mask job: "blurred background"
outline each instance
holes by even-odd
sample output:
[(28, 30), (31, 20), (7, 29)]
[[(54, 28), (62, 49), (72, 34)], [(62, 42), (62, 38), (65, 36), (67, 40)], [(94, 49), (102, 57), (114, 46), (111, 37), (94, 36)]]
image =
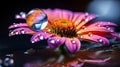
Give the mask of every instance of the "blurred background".
[[(32, 9), (37, 8), (45, 9), (49, 8), (52, 9), (56, 8), (65, 9), (77, 12), (86, 12), (95, 14), (99, 17), (93, 20), (95, 21), (99, 21), (97, 20), (104, 21), (109, 21), (115, 23), (119, 26), (120, 26), (120, 1), (118, 0), (32, 0), (28, 1), (24, 0), (14, 0), (14, 1), (12, 0), (9, 2), (6, 0), (4, 2), (0, 2), (0, 10), (1, 8), (0, 16), (1, 14), (0, 19), (0, 23), (1, 21), (0, 28), (0, 54), (5, 53), (13, 52), (18, 51), (24, 51), (31, 48), (39, 49), (43, 49), (45, 47), (44, 44), (47, 44), (43, 41), (42, 43), (38, 43), (32, 44), (30, 41), (30, 39), (31, 35), (20, 35), (16, 36), (8, 37), (9, 32), (8, 28), (11, 24), (16, 23), (24, 22), (26, 21), (17, 20), (15, 19), (15, 15), (22, 11), (27, 13), (29, 11)], [(120, 32), (120, 29), (118, 28), (115, 30), (118, 32)]]

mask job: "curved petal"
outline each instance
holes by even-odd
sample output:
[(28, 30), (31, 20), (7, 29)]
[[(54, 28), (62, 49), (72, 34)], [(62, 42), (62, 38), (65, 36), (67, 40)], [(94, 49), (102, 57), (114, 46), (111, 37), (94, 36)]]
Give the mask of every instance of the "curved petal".
[(81, 23), (81, 21), (85, 18), (84, 13), (75, 12), (73, 15), (73, 17), (71, 21), (74, 22), (74, 25), (79, 25), (77, 24)]
[(15, 24), (9, 26), (8, 29), (16, 28), (19, 27), (28, 27), (27, 23), (15, 23), (17, 24), (13, 23)]
[(104, 44), (107, 45), (109, 45), (109, 40), (104, 37), (93, 34), (89, 35), (90, 34), (86, 34), (79, 36), (80, 38), (80, 40), (84, 40), (91, 41)]
[(96, 15), (92, 14), (85, 13), (84, 16), (84, 17), (80, 23), (79, 21), (79, 25), (78, 23), (76, 29), (79, 29), (83, 26), (88, 22), (93, 19), (96, 18)]
[(15, 29), (12, 31), (10, 31), (9, 36), (17, 35), (20, 34), (18, 35), (23, 34), (32, 34), (37, 33), (29, 28), (20, 27), (22, 28), (20, 28)]
[(40, 31), (38, 32), (31, 37), (31, 42), (34, 43), (39, 41), (42, 40), (49, 38), (49, 37), (53, 35), (47, 32), (41, 31)]
[(49, 43), (47, 44), (51, 47), (49, 48), (56, 48), (61, 45), (65, 42), (65, 38), (60, 37), (56, 36), (52, 36), (54, 37), (50, 37), (47, 42)]
[(111, 33), (112, 36), (110, 37), (115, 37), (116, 39), (120, 39), (120, 34), (118, 34), (114, 32), (115, 33)]
[(99, 22), (94, 22), (94, 23), (89, 25), (87, 28), (96, 27), (103, 27), (110, 26), (108, 27), (118, 26), (114, 23), (110, 22), (98, 21)]
[(65, 44), (68, 50), (72, 53), (78, 52), (80, 49), (81, 45), (80, 41), (76, 38), (73, 38), (69, 39), (71, 38), (66, 38), (66, 40)]
[[(97, 32), (108, 33), (113, 32), (111, 30), (107, 29), (104, 27), (92, 27), (88, 28), (81, 29), (76, 33), (79, 34), (83, 34), (91, 32)], [(99, 36), (99, 33), (98, 34)]]

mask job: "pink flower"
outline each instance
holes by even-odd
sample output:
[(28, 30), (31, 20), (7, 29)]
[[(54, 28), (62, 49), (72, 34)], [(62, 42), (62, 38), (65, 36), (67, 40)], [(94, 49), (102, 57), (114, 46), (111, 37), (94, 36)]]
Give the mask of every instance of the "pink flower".
[[(43, 40), (47, 39), (48, 44), (50, 47), (51, 48), (59, 48), (60, 46), (64, 46), (65, 48), (63, 49), (67, 49), (70, 53), (75, 53), (79, 51), (81, 46), (81, 42), (80, 41), (82, 40), (94, 42), (101, 43), (107, 45), (109, 45), (109, 40), (106, 38), (113, 37), (120, 39), (120, 36), (113, 30), (114, 26), (118, 26), (115, 23), (102, 21), (98, 21), (91, 24), (87, 22), (89, 22), (93, 19), (96, 18), (96, 15), (87, 13), (76, 12), (72, 12), (68, 10), (56, 9), (53, 10), (49, 9), (42, 9), (43, 13), (45, 13), (46, 14), (48, 19), (48, 23), (46, 27), (45, 28), (38, 31), (33, 30), (28, 24), (29, 23), (25, 23), (15, 24), (10, 26), (9, 29), (14, 28), (18, 28), (12, 31), (11, 31), (9, 35), (11, 36), (19, 34), (32, 34), (31, 42), (34, 43)], [(16, 18), (19, 18), (26, 19), (27, 22), (28, 20), (27, 15), (24, 15), (24, 17), (18, 15), (16, 16), (20, 16)], [(41, 13), (41, 10), (39, 9), (37, 9), (32, 12), (32, 14), (38, 13), (36, 12), (37, 10), (39, 15), (39, 10)], [(36, 16), (35, 16), (33, 20), (36, 19)]]

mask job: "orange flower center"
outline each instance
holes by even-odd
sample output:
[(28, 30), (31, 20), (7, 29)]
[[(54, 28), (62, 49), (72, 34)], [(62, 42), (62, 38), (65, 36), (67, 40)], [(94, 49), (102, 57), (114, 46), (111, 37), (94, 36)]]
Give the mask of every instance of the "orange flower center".
[(50, 28), (49, 28), (51, 33), (57, 34), (58, 35), (62, 37), (71, 37), (69, 38), (74, 37), (76, 37), (76, 29), (73, 22), (66, 20), (58, 20), (50, 24)]

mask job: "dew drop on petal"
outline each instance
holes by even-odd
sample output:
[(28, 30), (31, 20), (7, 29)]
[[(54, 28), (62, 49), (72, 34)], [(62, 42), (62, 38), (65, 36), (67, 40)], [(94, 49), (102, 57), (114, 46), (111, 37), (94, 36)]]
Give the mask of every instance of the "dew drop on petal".
[(50, 43), (54, 44), (55, 42), (55, 40), (50, 40)]
[(92, 33), (88, 33), (88, 36), (91, 37), (94, 35)]
[(73, 39), (72, 43), (75, 44), (76, 43)]
[(34, 9), (30, 11), (27, 16), (26, 20), (29, 27), (36, 31), (38, 31), (43, 29), (47, 26), (48, 22), (48, 20), (47, 15), (43, 12), (41, 11), (43, 10), (38, 9)]
[(40, 40), (43, 40), (45, 38), (42, 36), (40, 36)]
[(88, 22), (89, 21), (88, 17), (86, 20), (85, 18), (85, 22)]
[(103, 41), (101, 38), (97, 40), (100, 42), (104, 42)]
[(17, 30), (15, 33), (17, 36), (19, 34)]
[(17, 19), (22, 17), (19, 15), (15, 15), (16, 20)]
[(22, 32), (20, 33), (25, 34), (25, 31), (23, 30), (20, 31)]

